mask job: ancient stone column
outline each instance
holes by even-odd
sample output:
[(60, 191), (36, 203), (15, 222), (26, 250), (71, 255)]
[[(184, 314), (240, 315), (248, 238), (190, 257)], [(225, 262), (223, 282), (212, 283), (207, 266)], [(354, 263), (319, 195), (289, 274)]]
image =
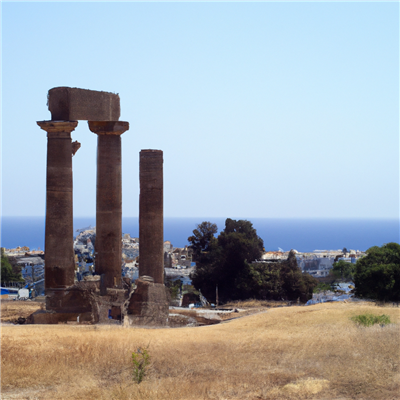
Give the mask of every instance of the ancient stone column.
[(46, 206), (45, 243), (45, 289), (61, 289), (74, 284), (74, 269), (73, 228), (73, 194), (72, 171), (72, 150), (71, 133), (77, 125), (77, 121), (38, 121), (38, 125), (47, 132), (48, 141), (47, 148)]
[(96, 274), (100, 275), (104, 274), (104, 286), (107, 288), (121, 288), (122, 244), (122, 194), (121, 171), (121, 136), (125, 131), (129, 129), (129, 123), (121, 121), (88, 121), (90, 130), (98, 135), (97, 160), (97, 183), (96, 206), (96, 231), (95, 254), (95, 268)]
[(142, 150), (140, 153), (140, 190), (139, 213), (139, 276), (145, 275), (150, 276), (154, 279), (154, 283), (164, 284), (164, 270), (163, 263), (164, 259), (163, 248), (163, 152), (160, 150)]

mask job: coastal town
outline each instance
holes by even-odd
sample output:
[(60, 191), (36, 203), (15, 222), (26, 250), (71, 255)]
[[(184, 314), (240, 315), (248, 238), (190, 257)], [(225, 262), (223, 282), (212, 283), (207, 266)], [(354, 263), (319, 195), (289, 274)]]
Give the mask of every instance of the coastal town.
[[(4, 253), (13, 265), (19, 267), (23, 281), (5, 283), (9, 290), (9, 298), (32, 298), (44, 295), (45, 286), (44, 281), (44, 250), (30, 250), (27, 246), (8, 249), (4, 249)], [(334, 250), (316, 250), (312, 252), (303, 252), (292, 250), (296, 256), (297, 264), (303, 273), (307, 273), (323, 282), (328, 278), (334, 263), (342, 260), (355, 264), (359, 258), (365, 256), (365, 252), (351, 249)], [(95, 274), (95, 252), (96, 228), (91, 226), (86, 228), (77, 230), (74, 240), (75, 276), (75, 281), (80, 282)], [(181, 280), (183, 285), (191, 285), (190, 274), (196, 269), (196, 264), (192, 259), (193, 252), (188, 246), (182, 247), (175, 247), (168, 239), (164, 244), (164, 273), (166, 279), (175, 280)], [(121, 238), (122, 248), (121, 273), (123, 278), (128, 278), (130, 282), (134, 282), (139, 276), (139, 237), (133, 237), (128, 233), (124, 233)], [(253, 261), (253, 263), (267, 263), (282, 262), (288, 258), (290, 252), (280, 249), (276, 251), (265, 251), (262, 255), (261, 259)], [(26, 289), (22, 291), (23, 296), (18, 294), (20, 289)]]

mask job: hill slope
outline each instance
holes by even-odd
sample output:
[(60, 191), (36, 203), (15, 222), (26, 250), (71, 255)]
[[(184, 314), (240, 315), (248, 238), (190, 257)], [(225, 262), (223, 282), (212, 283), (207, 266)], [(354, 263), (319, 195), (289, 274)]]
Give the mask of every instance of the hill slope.
[[(400, 389), (399, 368), (399, 308), (381, 307), (366, 303), (327, 303), (306, 307), (290, 307), (270, 309), (263, 313), (241, 318), (217, 325), (195, 328), (159, 329), (131, 329), (109, 326), (84, 326), (62, 325), (55, 326), (25, 325), (18, 326), (2, 324), (2, 399), (9, 399), (89, 399), (255, 399), (396, 399)], [(132, 381), (131, 353), (141, 346), (148, 346), (151, 363), (144, 381), (139, 385)], [(366, 312), (389, 315), (394, 324), (381, 327), (359, 328), (349, 318)]]

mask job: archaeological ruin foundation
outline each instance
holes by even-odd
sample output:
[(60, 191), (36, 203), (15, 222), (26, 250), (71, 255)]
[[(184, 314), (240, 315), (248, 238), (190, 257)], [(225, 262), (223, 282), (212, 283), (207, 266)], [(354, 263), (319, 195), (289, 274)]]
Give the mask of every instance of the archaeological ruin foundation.
[[(134, 285), (126, 278), (122, 279), (121, 271), (122, 201), (121, 160), (121, 135), (129, 129), (129, 122), (120, 121), (120, 100), (118, 95), (112, 93), (65, 87), (57, 87), (48, 91), (48, 106), (52, 120), (36, 122), (47, 134), (46, 220), (45, 233), (45, 281), (46, 309), (32, 314), (30, 323), (92, 323), (105, 322), (110, 323), (124, 321), (124, 325), (166, 325), (168, 320), (168, 297), (164, 286), (163, 247), (163, 153), (159, 150), (144, 150), (140, 152), (139, 276)], [(81, 282), (75, 282), (75, 270), (73, 240), (73, 187), (72, 158), (81, 145), (77, 142), (72, 142), (71, 134), (78, 125), (78, 120), (88, 120), (89, 130), (97, 135), (96, 233), (95, 256), (95, 275)]]

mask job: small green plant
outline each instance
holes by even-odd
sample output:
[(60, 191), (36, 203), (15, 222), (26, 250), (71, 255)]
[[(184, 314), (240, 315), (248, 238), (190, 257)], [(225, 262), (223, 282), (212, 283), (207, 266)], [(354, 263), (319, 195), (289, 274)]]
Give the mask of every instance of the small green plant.
[(331, 285), (326, 283), (319, 283), (315, 288), (314, 286), (313, 293), (318, 293), (316, 294), (327, 291), (332, 291), (333, 289)]
[(362, 314), (355, 316), (351, 317), (352, 321), (359, 325), (366, 326), (366, 327), (371, 326), (375, 324), (379, 324), (382, 326), (386, 325), (391, 323), (390, 320), (389, 316), (382, 314), (384, 315), (377, 316), (379, 315), (369, 314)]
[(140, 384), (144, 378), (146, 374), (147, 370), (147, 366), (149, 365), (150, 361), (150, 356), (148, 352), (148, 347), (144, 348), (145, 347), (139, 347), (136, 352), (132, 352), (133, 375), (133, 379), (136, 383)]

